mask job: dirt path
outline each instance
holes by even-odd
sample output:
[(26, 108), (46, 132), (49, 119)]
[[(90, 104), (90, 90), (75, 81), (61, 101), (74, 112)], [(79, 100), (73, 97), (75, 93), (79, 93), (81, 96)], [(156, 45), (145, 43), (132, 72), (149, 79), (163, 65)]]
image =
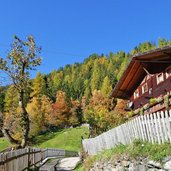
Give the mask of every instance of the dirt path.
[(51, 160), (51, 161), (46, 163), (42, 166), (41, 166), (39, 170), (42, 171), (70, 171), (75, 169), (76, 167), (81, 161), (80, 157), (67, 157), (69, 158), (64, 158)]

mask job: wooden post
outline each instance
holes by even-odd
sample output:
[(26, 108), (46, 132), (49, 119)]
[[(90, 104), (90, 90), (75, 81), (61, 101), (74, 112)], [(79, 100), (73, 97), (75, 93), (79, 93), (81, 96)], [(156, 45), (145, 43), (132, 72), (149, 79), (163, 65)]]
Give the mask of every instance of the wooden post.
[(30, 148), (29, 147), (27, 148), (28, 154), (28, 169), (30, 169)]
[(161, 115), (161, 120), (163, 127), (164, 132), (163, 130), (165, 141), (168, 141), (169, 140), (168, 133), (166, 128), (166, 124), (164, 116), (164, 112), (162, 110)]
[(161, 121), (160, 114), (161, 113), (157, 112), (158, 122), (160, 133), (160, 135), (162, 143), (164, 143), (164, 134), (162, 128)]
[[(168, 114), (168, 111), (165, 111), (165, 117), (167, 130), (170, 142), (171, 144), (171, 131), (170, 127), (171, 123), (171, 109)], [(170, 117), (169, 118), (169, 116), (170, 116)]]

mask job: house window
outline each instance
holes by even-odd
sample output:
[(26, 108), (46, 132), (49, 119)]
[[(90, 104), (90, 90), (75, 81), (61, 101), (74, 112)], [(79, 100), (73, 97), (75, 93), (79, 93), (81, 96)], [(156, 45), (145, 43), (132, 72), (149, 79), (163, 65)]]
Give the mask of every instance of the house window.
[(139, 97), (139, 90), (137, 89), (134, 93), (134, 99), (135, 99)]
[(152, 94), (152, 88), (149, 89), (149, 94)]
[(157, 74), (156, 78), (157, 80), (157, 84), (158, 84), (164, 81), (164, 78), (163, 73), (159, 73), (161, 74)]
[(171, 69), (170, 67), (167, 71), (166, 69), (166, 79), (170, 77), (171, 75)]
[(143, 86), (142, 84), (142, 94), (146, 93), (147, 91), (148, 93), (148, 86), (146, 82)]

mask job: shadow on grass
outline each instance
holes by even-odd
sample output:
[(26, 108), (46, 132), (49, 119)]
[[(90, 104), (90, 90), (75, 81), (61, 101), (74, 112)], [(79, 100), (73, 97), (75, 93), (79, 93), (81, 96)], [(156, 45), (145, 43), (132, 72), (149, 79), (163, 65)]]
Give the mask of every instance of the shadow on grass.
[(31, 142), (30, 145), (39, 145), (44, 142), (54, 138), (54, 137), (63, 133), (64, 132), (66, 131), (62, 129), (56, 129), (52, 131), (48, 131), (44, 133), (43, 133), (32, 138), (30, 141)]

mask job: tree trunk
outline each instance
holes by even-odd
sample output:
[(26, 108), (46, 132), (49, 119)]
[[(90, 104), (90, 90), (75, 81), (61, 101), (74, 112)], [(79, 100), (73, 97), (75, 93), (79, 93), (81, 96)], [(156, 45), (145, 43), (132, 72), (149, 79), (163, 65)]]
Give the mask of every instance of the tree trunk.
[(25, 107), (24, 102), (24, 92), (22, 89), (19, 93), (19, 104), (21, 108), (21, 120), (22, 124), (23, 134), (21, 145), (22, 149), (23, 148), (27, 145), (28, 141), (28, 136), (30, 128), (29, 123), (29, 119), (28, 114)]
[(2, 131), (4, 136), (8, 139), (10, 143), (15, 144), (19, 144), (19, 141), (14, 139), (10, 134), (8, 129), (3, 129)]

